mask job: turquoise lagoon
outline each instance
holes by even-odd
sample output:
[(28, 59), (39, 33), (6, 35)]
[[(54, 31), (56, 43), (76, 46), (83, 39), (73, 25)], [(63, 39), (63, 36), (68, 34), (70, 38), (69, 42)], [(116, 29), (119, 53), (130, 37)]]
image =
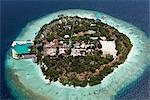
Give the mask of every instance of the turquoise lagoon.
[(16, 60), (12, 58), (7, 55), (6, 62), (5, 60), (6, 71), (5, 71), (7, 82), (8, 85), (11, 90), (11, 93), (19, 100), (23, 100), (27, 99), (34, 100), (113, 100), (119, 91), (124, 88), (128, 85), (133, 82), (139, 77), (142, 75), (148, 64), (149, 66), (150, 64), (149, 60), (150, 58), (149, 53), (150, 55), (150, 40), (145, 36), (144, 32), (141, 31), (137, 28), (130, 24), (123, 21), (110, 16), (100, 12), (87, 10), (73, 9), (69, 9), (71, 10), (65, 10), (50, 14), (28, 23), (16, 39), (17, 40), (27, 40), (31, 39), (32, 41), (35, 36), (35, 33), (39, 31), (42, 26), (47, 23), (48, 23), (54, 19), (58, 18), (58, 15), (61, 14), (72, 16), (77, 16), (75, 15), (82, 17), (92, 18), (96, 19), (98, 14), (99, 17), (105, 16), (107, 17), (101, 21), (105, 23), (106, 23), (116, 28), (121, 32), (122, 32), (127, 35), (130, 39), (132, 44), (133, 44), (133, 47), (130, 52), (127, 59), (123, 64), (119, 65), (119, 68), (116, 68), (113, 73), (110, 74), (103, 79), (102, 83), (91, 87), (87, 86), (83, 88), (82, 87), (78, 87), (74, 88), (73, 86), (64, 86), (62, 85), (58, 82), (47, 83), (44, 79), (41, 71), (39, 66), (37, 64), (33, 63), (31, 59)]

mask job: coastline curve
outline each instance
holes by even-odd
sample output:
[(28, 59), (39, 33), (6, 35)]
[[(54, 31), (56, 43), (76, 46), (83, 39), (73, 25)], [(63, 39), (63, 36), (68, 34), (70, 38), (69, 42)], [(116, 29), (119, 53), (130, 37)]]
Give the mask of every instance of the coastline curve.
[[(10, 58), (7, 54), (6, 63), (5, 61), (6, 71), (6, 76), (7, 82), (11, 89), (14, 88), (23, 88), (22, 86), (18, 87), (17, 86), (17, 82), (13, 83), (8, 80), (13, 80), (12, 76), (15, 75), (17, 76), (18, 80), (24, 86), (24, 90), (27, 88), (31, 90), (31, 94), (35, 94), (32, 96), (38, 95), (42, 95), (42, 97), (46, 97), (44, 99), (60, 100), (64, 99), (65, 100), (83, 100), (92, 99), (97, 100), (102, 99), (109, 100), (114, 99), (114, 97), (117, 93), (119, 91), (138, 78), (144, 71), (147, 65), (150, 65), (150, 62), (147, 60), (150, 59), (150, 56), (146, 55), (150, 53), (150, 43), (149, 45), (150, 40), (145, 36), (144, 32), (141, 31), (137, 28), (132, 25), (125, 22), (121, 20), (116, 19), (110, 16), (96, 11), (84, 10), (77, 9), (75, 10), (71, 9), (73, 10), (68, 10), (60, 11), (45, 16), (37, 20), (30, 22), (22, 31), (16, 39), (17, 40), (22, 40), (33, 39), (35, 35), (34, 33), (38, 32), (40, 28), (40, 27), (58, 17), (56, 16), (60, 14), (68, 15), (72, 16), (77, 15), (81, 17), (95, 18), (95, 14), (99, 14), (99, 16), (103, 16), (103, 15), (107, 16), (107, 18), (101, 21), (108, 24), (109, 25), (114, 27), (120, 31), (118, 32), (122, 32), (129, 37), (133, 46), (125, 62), (122, 64), (110, 74), (106, 77), (103, 79), (102, 83), (95, 86), (89, 87), (91, 86), (86, 86), (85, 88), (77, 87), (76, 88), (67, 86), (63, 86), (58, 82), (54, 82), (50, 84), (45, 83), (41, 77), (42, 73), (39, 67), (35, 64), (33, 64), (31, 60), (17, 60)], [(28, 91), (20, 91), (17, 89), (14, 91), (18, 91), (16, 95), (19, 95), (19, 92), (23, 94), (26, 94), (22, 92), (26, 92)], [(11, 77), (10, 76), (7, 71), (9, 71), (6, 69), (12, 70), (11, 73), (13, 73)], [(22, 99), (27, 97), (20, 96), (21, 100)], [(15, 86), (13, 86), (9, 84), (13, 84)]]

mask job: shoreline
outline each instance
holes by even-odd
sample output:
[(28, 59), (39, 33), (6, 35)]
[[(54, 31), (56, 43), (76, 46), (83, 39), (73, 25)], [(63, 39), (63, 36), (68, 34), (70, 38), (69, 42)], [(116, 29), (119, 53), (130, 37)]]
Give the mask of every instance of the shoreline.
[[(133, 40), (137, 38), (137, 37), (135, 37), (131, 34), (129, 34), (130, 31), (127, 32), (127, 33), (128, 35), (126, 36), (131, 36), (128, 38), (132, 38), (129, 40), (132, 40), (131, 43), (133, 42), (133, 43), (138, 46), (134, 46), (133, 44), (134, 49), (133, 47), (130, 52), (126, 61), (125, 62), (126, 64), (123, 63), (123, 66), (122, 64), (118, 66), (118, 68), (113, 71), (113, 72), (103, 79), (102, 84), (92, 87), (88, 87), (86, 88), (90, 90), (91, 88), (91, 91), (94, 91), (95, 88), (95, 91), (97, 87), (101, 90), (106, 89), (107, 91), (107, 88), (110, 88), (111, 91), (113, 91), (113, 88), (117, 89), (114, 91), (117, 91), (122, 88), (127, 86), (122, 86), (120, 82), (120, 85), (116, 84), (119, 86), (116, 87), (113, 84), (112, 88), (110, 85), (114, 82), (116, 81), (117, 82), (116, 78), (118, 77), (118, 79), (124, 76), (121, 73), (121, 69), (124, 73), (123, 74), (125, 73), (125, 71), (130, 69), (131, 67), (131, 70), (135, 68), (132, 68), (131, 66), (134, 62), (139, 63), (135, 61), (134, 61), (133, 57), (139, 53), (139, 51), (137, 50), (140, 45), (141, 47), (141, 43), (139, 44), (135, 43), (138, 41), (139, 42), (138, 40)], [(137, 73), (135, 76), (134, 78), (137, 79), (135, 78), (139, 76), (136, 76), (136, 75), (140, 75), (143, 69), (139, 69), (141, 68), (139, 66), (138, 68), (140, 68), (136, 70), (136, 71), (140, 71), (140, 73)], [(130, 79), (130, 82), (126, 82), (126, 84), (125, 83), (122, 85), (125, 85), (132, 83)], [(52, 84), (52, 86), (56, 86), (55, 85), (58, 87), (57, 85), (59, 85), (58, 83), (56, 84)], [(126, 65), (130, 65), (130, 67), (128, 68), (124, 66)], [(104, 97), (107, 95), (103, 96), (105, 95), (102, 96), (103, 93), (102, 93), (98, 95), (100, 95), (100, 96)], [(123, 30), (117, 28), (120, 32), (120, 30), (123, 32), (125, 30)], [(113, 92), (111, 93), (114, 94), (118, 94), (114, 92)], [(138, 49), (141, 49), (143, 51), (145, 50), (140, 48)], [(114, 75), (117, 75), (118, 73), (119, 77)], [(140, 37), (138, 38), (142, 39), (142, 37)], [(141, 40), (144, 41), (148, 41), (146, 40)], [(132, 75), (132, 73), (128, 74), (131, 75)], [(35, 67), (39, 67), (39, 68), (41, 67), (37, 66)], [(22, 40), (24, 37), (23, 35)], [(143, 53), (142, 58), (144, 55)], [(67, 88), (62, 87), (65, 89)], [(18, 37), (17, 37), (18, 39), (20, 38)], [(25, 40), (27, 38), (26, 36)], [(123, 67), (124, 69), (124, 70), (122, 69)], [(134, 81), (133, 78), (132, 81)], [(128, 26), (130, 25), (129, 23)], [(133, 27), (132, 24), (131, 26)], [(33, 34), (32, 31), (31, 33)], [(19, 36), (21, 35), (20, 33)], [(133, 52), (136, 51), (135, 53)], [(120, 75), (119, 73), (120, 70)], [(39, 72), (38, 74), (40, 75)], [(45, 77), (40, 77), (43, 78)], [(126, 78), (128, 79), (127, 76)], [(107, 96), (109, 95), (108, 93)], [(131, 52), (132, 50), (132, 54)], [(144, 66), (143, 68), (145, 68)], [(133, 73), (135, 74), (135, 72)], [(141, 62), (142, 64), (142, 61)], [(118, 90), (117, 88), (118, 87)]]
[[(35, 66), (39, 68), (38, 69), (39, 73), (38, 71), (40, 77), (46, 84), (50, 83), (48, 79), (45, 79), (45, 75), (43, 75), (42, 71), (39, 65)], [(32, 61), (32, 63), (33, 63), (33, 62)]]

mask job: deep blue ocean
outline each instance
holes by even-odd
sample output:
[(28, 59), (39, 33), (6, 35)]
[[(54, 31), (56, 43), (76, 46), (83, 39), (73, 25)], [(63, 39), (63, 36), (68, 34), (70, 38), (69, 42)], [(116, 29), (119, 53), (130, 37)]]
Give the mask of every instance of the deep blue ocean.
[[(114, 0), (105, 0), (101, 1), (95, 0), (83, 0), (81, 1), (77, 0), (75, 3), (75, 0), (67, 0), (69, 1), (63, 0), (55, 0), (57, 1), (51, 0), (46, 0), (42, 1), (42, 0), (33, 1), (25, 0), (21, 1), (17, 0), (9, 0), (5, 1), (1, 1), (1, 11), (1, 33), (0, 31), (1, 37), (1, 45), (0, 49), (1, 53), (0, 52), (1, 60), (1, 71), (0, 69), (1, 75), (1, 79), (0, 83), (1, 87), (1, 100), (15, 100), (15, 99), (10, 93), (10, 91), (5, 82), (4, 73), (5, 69), (4, 64), (6, 53), (9, 49), (10, 46), (12, 42), (18, 35), (21, 31), (24, 26), (29, 22), (47, 14), (50, 13), (61, 10), (68, 9), (74, 9), (72, 8), (81, 9), (85, 9), (96, 10), (107, 14), (119, 19), (121, 19), (132, 24), (140, 29), (145, 32), (148, 37), (150, 38), (150, 27), (149, 20), (150, 10), (149, 12), (150, 6), (150, 1), (148, 0), (131, 0), (133, 1), (125, 0), (118, 1)], [(120, 91), (116, 97), (117, 100), (145, 100), (149, 97), (148, 91), (150, 88), (148, 85), (149, 77), (149, 68), (147, 68), (144, 74), (136, 81), (131, 84), (126, 88), (125, 88), (121, 91)]]

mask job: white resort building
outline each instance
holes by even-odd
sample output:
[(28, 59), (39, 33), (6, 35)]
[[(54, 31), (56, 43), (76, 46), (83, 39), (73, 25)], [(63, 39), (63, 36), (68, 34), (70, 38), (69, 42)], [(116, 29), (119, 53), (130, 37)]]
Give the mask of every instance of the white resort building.
[(11, 46), (12, 57), (16, 59), (30, 58), (32, 58), (36, 56), (31, 54), (30, 53), (30, 46), (34, 43), (30, 41), (14, 41)]

